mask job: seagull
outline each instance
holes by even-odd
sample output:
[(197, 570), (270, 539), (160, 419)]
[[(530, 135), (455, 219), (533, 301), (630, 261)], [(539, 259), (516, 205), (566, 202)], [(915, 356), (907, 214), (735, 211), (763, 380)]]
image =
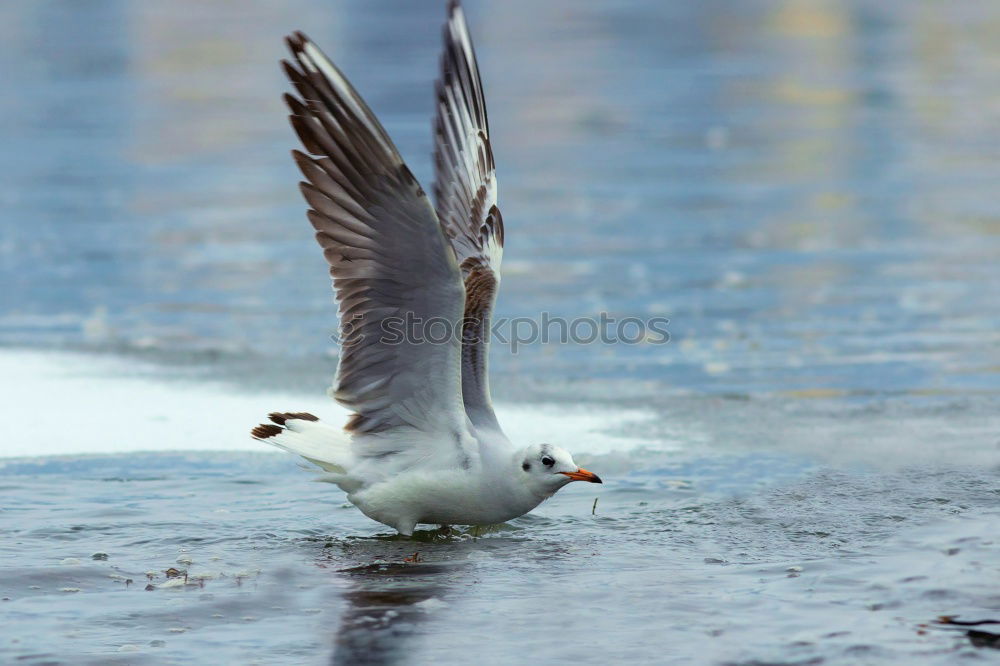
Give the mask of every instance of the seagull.
[[(281, 62), (298, 95), (285, 94), (292, 124), (306, 152), (291, 152), (305, 179), (299, 187), (310, 208), (307, 214), (329, 266), (339, 310), (341, 351), (330, 397), (354, 412), (342, 429), (305, 412), (276, 412), (252, 431), (252, 437), (298, 455), (324, 471), (320, 479), (337, 485), (365, 515), (411, 537), (416, 525), (497, 525), (527, 513), (571, 481), (602, 482), (598, 476), (578, 466), (568, 451), (546, 442), (516, 447), (503, 432), (494, 413), (488, 381), (488, 332), (500, 278), (505, 229), (497, 203), (497, 183), (482, 85), (464, 13), (458, 0), (449, 3), (440, 76), (436, 84), (434, 207), (378, 120), (342, 73), (309, 38), (299, 31), (286, 38), (294, 62)], [(447, 336), (425, 329), (428, 322), (451, 330)]]

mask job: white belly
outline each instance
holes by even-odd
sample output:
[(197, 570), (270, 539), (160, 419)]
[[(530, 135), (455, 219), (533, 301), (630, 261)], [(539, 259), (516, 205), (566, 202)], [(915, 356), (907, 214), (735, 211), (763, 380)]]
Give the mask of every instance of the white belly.
[(530, 496), (519, 496), (491, 484), (488, 479), (464, 471), (416, 472), (405, 473), (350, 494), (347, 498), (370, 518), (391, 526), (407, 535), (415, 524), (484, 525), (501, 523), (527, 513), (540, 503), (541, 499)]

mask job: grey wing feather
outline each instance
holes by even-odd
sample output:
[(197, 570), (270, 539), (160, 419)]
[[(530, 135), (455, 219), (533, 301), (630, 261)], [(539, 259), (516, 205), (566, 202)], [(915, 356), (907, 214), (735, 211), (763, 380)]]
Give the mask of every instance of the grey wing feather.
[(437, 95), (435, 130), (435, 197), (438, 217), (456, 253), (465, 286), (462, 358), (462, 379), (464, 404), (471, 421), (477, 426), (499, 429), (491, 402), (488, 377), (489, 328), (500, 279), (499, 271), (504, 240), (503, 223), (497, 204), (497, 183), (484, 96), (476, 59), (462, 9), (456, 0), (449, 5), (449, 19), (444, 30), (444, 49), (441, 62), (441, 75), (436, 87)]
[[(379, 122), (337, 68), (300, 32), (287, 40), (297, 66), (284, 61), (285, 70), (301, 97), (286, 95), (293, 125), (309, 155), (292, 151), (306, 181), (300, 187), (311, 208), (307, 213), (329, 264), (340, 313), (341, 354), (332, 396), (354, 412), (347, 429), (367, 436), (373, 450), (357, 452), (380, 456), (398, 452), (407, 438), (433, 445), (434, 437), (413, 436), (412, 430), (434, 435), (462, 459), (467, 438), (466, 417), (461, 400), (460, 342), (454, 335), (442, 344), (432, 344), (401, 335), (403, 328), (388, 326), (389, 321), (403, 322), (409, 312), (414, 320), (439, 318), (455, 328), (461, 321), (465, 293), (457, 261), (445, 238), (430, 203)], [(401, 428), (411, 433), (405, 437), (396, 436)], [(427, 451), (417, 454), (418, 458), (434, 457)]]

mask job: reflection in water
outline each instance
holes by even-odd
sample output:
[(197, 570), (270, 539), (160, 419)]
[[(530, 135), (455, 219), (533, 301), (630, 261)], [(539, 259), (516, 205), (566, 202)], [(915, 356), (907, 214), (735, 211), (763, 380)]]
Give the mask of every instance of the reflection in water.
[(334, 644), (333, 664), (381, 664), (412, 663), (407, 657), (411, 638), (419, 633), (419, 627), (442, 602), (448, 590), (447, 581), (456, 569), (454, 564), (385, 563), (367, 565), (339, 570), (351, 586), (342, 594), (348, 605), (341, 617)]
[[(333, 540), (326, 543), (318, 563), (321, 567), (336, 570), (339, 595), (347, 605), (340, 616), (333, 644), (332, 664), (384, 664), (411, 663), (414, 638), (426, 633), (419, 627), (450, 603), (445, 599), (453, 592), (456, 580), (469, 569), (468, 553), (477, 547), (467, 540), (471, 533), (451, 530), (417, 530), (411, 539), (395, 535), (363, 539)], [(344, 562), (371, 562), (344, 568)]]
[[(384, 535), (371, 538), (327, 541), (318, 563), (322, 567), (336, 571), (339, 600), (347, 603), (338, 621), (331, 660), (332, 664), (412, 664), (412, 655), (427, 646), (427, 636), (435, 634), (425, 625), (442, 616), (456, 623), (454, 609), (462, 605), (468, 592), (469, 578), (475, 578), (474, 564), (493, 557), (510, 558), (512, 567), (543, 565), (571, 556), (571, 549), (561, 543), (533, 545), (519, 537), (520, 528), (510, 523), (492, 526), (417, 530), (411, 538)], [(537, 516), (529, 516), (513, 522), (539, 524)], [(344, 568), (344, 562), (369, 562)]]

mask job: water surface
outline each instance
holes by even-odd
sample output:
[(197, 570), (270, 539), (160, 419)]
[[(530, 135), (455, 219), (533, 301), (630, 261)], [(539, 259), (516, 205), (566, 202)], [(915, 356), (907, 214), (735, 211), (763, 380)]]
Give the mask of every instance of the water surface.
[(43, 663), (335, 662), (538, 662), (947, 664), (996, 656), (956, 631), (924, 624), (945, 613), (972, 619), (1000, 616), (996, 535), (1000, 530), (1000, 205), (998, 201), (1000, 11), (987, 3), (770, 1), (666, 3), (651, 0), (466, 2), (489, 101), (507, 237), (500, 316), (668, 317), (670, 344), (495, 346), (491, 360), (502, 421), (518, 441), (554, 441), (572, 450), (607, 481), (604, 489), (570, 487), (535, 512), (495, 532), (395, 540), (279, 454), (253, 451), (245, 430), (271, 409), (308, 409), (341, 418), (321, 396), (335, 365), (334, 316), (324, 262), (311, 238), (287, 150), (295, 144), (280, 103), (282, 34), (303, 27), (337, 60), (378, 114), (418, 177), (429, 189), (432, 92), (444, 6), (399, 0), (268, 3), (13, 0), (0, 7), (0, 55), (7, 92), (0, 102), (0, 336), (6, 433), (0, 477), (0, 662)]

